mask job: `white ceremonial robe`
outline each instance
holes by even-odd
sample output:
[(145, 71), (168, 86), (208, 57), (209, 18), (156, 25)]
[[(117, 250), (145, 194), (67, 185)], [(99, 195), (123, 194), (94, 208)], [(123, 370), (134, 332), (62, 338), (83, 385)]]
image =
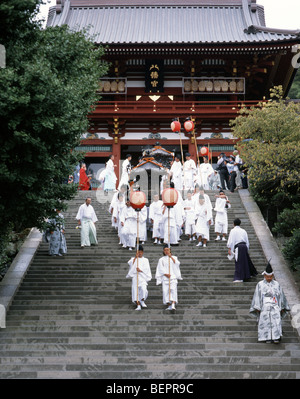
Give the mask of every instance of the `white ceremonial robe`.
[(149, 219), (153, 220), (153, 224), (152, 225), (153, 229), (152, 236), (154, 238), (163, 238), (163, 235), (161, 235), (160, 226), (162, 221), (162, 217), (163, 201), (161, 200), (157, 200), (159, 201), (154, 201), (150, 204), (149, 209)]
[(79, 208), (78, 212), (76, 216), (76, 219), (81, 221), (81, 246), (89, 246), (92, 244), (98, 244), (95, 224), (98, 220), (93, 207), (91, 206), (93, 205), (86, 205), (86, 202), (79, 207)]
[[(144, 257), (135, 259), (133, 256), (128, 262), (129, 266), (129, 270), (126, 278), (132, 278), (132, 302), (140, 301), (142, 300), (146, 300), (148, 296), (148, 289), (147, 291), (148, 282), (152, 279), (152, 275), (148, 259)], [(137, 265), (139, 268), (143, 272), (137, 272)]]
[(182, 203), (178, 201), (174, 207), (175, 216), (176, 228), (177, 237), (177, 241), (179, 241), (182, 233), (182, 227), (184, 223), (185, 211), (184, 213), (183, 205)]
[(257, 284), (253, 297), (250, 309), (250, 315), (258, 318), (258, 341), (275, 340), (279, 340), (282, 335), (282, 319), (290, 309), (283, 291), (278, 282), (273, 279), (269, 284), (265, 279)]
[(124, 225), (122, 231), (122, 240), (124, 240), (124, 246), (134, 248), (136, 244), (137, 230), (137, 213), (130, 205), (129, 207), (125, 206), (124, 210), (122, 212), (121, 217), (121, 221)]
[(129, 177), (131, 170), (131, 164), (129, 160), (127, 159), (123, 161), (122, 166), (122, 173), (120, 181), (118, 188), (119, 191), (121, 187), (123, 185), (129, 186)]
[[(113, 226), (116, 230), (118, 226), (117, 223), (118, 222), (115, 222), (113, 215), (113, 211), (114, 207), (118, 200), (118, 196), (119, 192), (115, 192), (113, 196), (108, 210), (111, 215), (112, 215), (112, 220), (111, 218), (112, 224), (112, 228)], [(125, 204), (125, 200), (124, 198), (124, 202)]]
[(248, 249), (249, 251), (249, 241), (247, 232), (239, 226), (235, 226), (230, 232), (227, 243), (227, 247), (231, 249), (231, 254), (235, 253), (235, 254), (236, 261), (238, 257), (237, 250), (235, 247), (238, 243), (245, 242)]
[(190, 159), (190, 160), (185, 161), (184, 166), (184, 189), (187, 190), (193, 190), (194, 188), (194, 176), (196, 173), (196, 165), (194, 161), (195, 160)]
[[(213, 209), (211, 201), (208, 195), (204, 193), (203, 194), (203, 195), (205, 202), (206, 206), (207, 204), (208, 214), (211, 221), (211, 225), (213, 225), (213, 218), (212, 209)], [(199, 202), (199, 197), (200, 193), (196, 193), (192, 196), (192, 200), (194, 201), (195, 210), (197, 206), (198, 206)]]
[(118, 234), (121, 243), (124, 244), (122, 241), (122, 231), (123, 227), (121, 223), (121, 215), (123, 210), (126, 206), (124, 199), (122, 201), (118, 200), (115, 204), (113, 209), (113, 213), (112, 215), (114, 219), (115, 217), (117, 221), (115, 222), (117, 226)]
[(166, 207), (164, 212), (162, 216), (162, 220), (164, 235), (164, 243), (169, 243), (169, 237), (170, 239), (170, 244), (178, 244), (178, 238), (176, 226), (176, 220), (174, 207), (169, 209)]
[(197, 237), (201, 236), (203, 238), (201, 239), (206, 239), (209, 241), (210, 237), (209, 232), (210, 224), (209, 226), (210, 216), (210, 212), (207, 204), (205, 203), (202, 205), (199, 203), (195, 208), (197, 220), (195, 228), (197, 236)]
[(193, 235), (196, 231), (195, 225), (196, 221), (196, 219), (195, 204), (193, 200), (185, 199), (183, 205), (185, 213), (185, 234), (188, 235)]
[(249, 255), (249, 244), (248, 235), (246, 231), (239, 226), (235, 226), (230, 232), (227, 243), (227, 247), (231, 249), (231, 255), (228, 255), (228, 259), (231, 260), (234, 258), (235, 262), (235, 266), (234, 281), (244, 281), (248, 279), (253, 276), (257, 275), (257, 272), (253, 264)]
[(104, 190), (114, 190), (116, 189), (116, 185), (117, 177), (114, 171), (114, 164), (112, 160), (110, 159), (109, 159), (106, 164), (105, 175), (104, 186)]
[(172, 180), (174, 184), (174, 188), (177, 190), (182, 190), (183, 188), (183, 179), (182, 177), (183, 169), (182, 165), (180, 161), (174, 161), (171, 167), (170, 171), (172, 174)]
[[(156, 277), (156, 284), (158, 285), (162, 284), (163, 298), (163, 303), (166, 304), (173, 302), (178, 303), (178, 297), (177, 288), (178, 280), (182, 280), (180, 269), (180, 263), (177, 257), (172, 255), (172, 256), (175, 261), (175, 264), (169, 256), (164, 256), (160, 258), (157, 265), (155, 279)], [(170, 279), (164, 275), (169, 274), (171, 275)]]
[(209, 182), (209, 177), (214, 174), (214, 170), (211, 164), (209, 163), (204, 163), (200, 164), (200, 167), (197, 167), (197, 173), (195, 177), (195, 184), (199, 184), (197, 185), (202, 186), (205, 190), (209, 190), (210, 189)]
[(147, 241), (147, 223), (148, 215), (147, 208), (145, 205), (139, 212), (139, 242), (143, 242)]
[(229, 233), (228, 232), (228, 220), (226, 204), (229, 209), (232, 206), (228, 203), (226, 203), (226, 199), (222, 198), (217, 198), (214, 210), (216, 211), (215, 222), (215, 232), (225, 234)]

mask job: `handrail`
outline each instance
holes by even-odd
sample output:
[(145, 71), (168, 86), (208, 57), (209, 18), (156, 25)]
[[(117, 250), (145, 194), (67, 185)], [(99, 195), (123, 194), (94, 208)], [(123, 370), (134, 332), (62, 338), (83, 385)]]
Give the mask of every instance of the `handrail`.
[(223, 112), (236, 113), (238, 109), (244, 108), (259, 107), (261, 102), (267, 102), (266, 100), (262, 101), (243, 101), (239, 100), (233, 101), (155, 101), (157, 102), (149, 101), (132, 101), (124, 100), (106, 101), (105, 99), (101, 101), (96, 102), (96, 108), (93, 113), (101, 114), (109, 112), (114, 113), (136, 112), (137, 113), (171, 113), (183, 113), (188, 114), (197, 113), (212, 112), (213, 111), (217, 113)]

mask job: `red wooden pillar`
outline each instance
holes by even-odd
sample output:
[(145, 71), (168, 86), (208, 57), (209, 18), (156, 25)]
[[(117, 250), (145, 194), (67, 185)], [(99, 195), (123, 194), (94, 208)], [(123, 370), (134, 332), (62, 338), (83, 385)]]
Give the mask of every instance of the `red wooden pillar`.
[(116, 187), (118, 187), (121, 175), (121, 171), (120, 173), (121, 167), (120, 163), (121, 159), (121, 148), (120, 141), (118, 137), (114, 137), (113, 139), (112, 152), (113, 156), (114, 154), (114, 164), (117, 165), (115, 169), (115, 171), (118, 181), (117, 179)]

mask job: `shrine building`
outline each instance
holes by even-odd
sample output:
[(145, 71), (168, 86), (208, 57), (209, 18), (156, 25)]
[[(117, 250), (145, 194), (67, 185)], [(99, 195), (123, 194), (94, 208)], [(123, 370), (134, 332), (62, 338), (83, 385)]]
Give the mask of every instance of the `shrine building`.
[[(49, 10), (47, 26), (58, 26), (66, 24), (73, 30), (88, 29), (97, 44), (106, 47), (104, 59), (111, 64), (108, 74), (99, 81), (99, 100), (93, 113), (89, 115), (90, 123), (89, 131), (84, 134), (79, 148), (87, 164), (95, 171), (104, 167), (109, 155), (114, 154), (117, 165), (129, 152), (132, 156), (132, 165), (136, 165), (143, 150), (158, 144), (168, 151), (182, 153), (189, 152), (196, 162), (199, 149), (204, 146), (209, 147), (212, 154), (212, 162), (216, 162), (216, 157), (222, 152), (231, 155), (236, 141), (231, 132), (229, 121), (236, 117), (241, 106), (251, 107), (269, 99), (270, 87), (282, 85), (286, 97), (297, 70), (293, 66), (292, 60), (299, 48), (300, 40), (300, 31), (279, 29), (266, 27), (264, 9), (256, 0), (188, 0), (182, 5), (182, 0), (57, 0), (57, 4)], [(183, 126), (186, 117), (191, 117), (195, 127), (192, 132), (186, 132)], [(180, 133), (171, 131), (171, 123), (174, 118), (179, 118), (182, 128)], [(120, 178), (120, 168), (115, 172)]]

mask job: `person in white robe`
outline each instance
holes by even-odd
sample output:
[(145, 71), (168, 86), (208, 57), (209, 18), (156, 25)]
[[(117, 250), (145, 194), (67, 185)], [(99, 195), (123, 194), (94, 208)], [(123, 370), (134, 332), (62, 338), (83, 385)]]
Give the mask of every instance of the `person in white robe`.
[(214, 174), (214, 170), (212, 166), (209, 162), (208, 157), (203, 157), (204, 162), (200, 164), (201, 165), (197, 167), (197, 172), (195, 176), (195, 184), (199, 184), (201, 186), (206, 190), (210, 190), (209, 181), (210, 177)]
[(143, 245), (147, 240), (147, 225), (148, 213), (147, 208), (145, 205), (139, 212), (139, 240)]
[(190, 242), (191, 241), (196, 240), (196, 225), (195, 227), (196, 219), (195, 203), (192, 199), (192, 192), (188, 190), (187, 195), (187, 199), (184, 200), (183, 204), (185, 215), (185, 233), (188, 237)]
[(148, 308), (145, 302), (148, 297), (148, 282), (152, 279), (152, 275), (150, 267), (149, 260), (143, 256), (144, 252), (143, 248), (140, 244), (135, 257), (132, 257), (128, 262), (129, 266), (129, 270), (126, 278), (132, 278), (131, 294), (132, 292), (132, 302), (137, 304), (136, 310), (140, 310), (143, 308)]
[(87, 196), (85, 203), (80, 206), (78, 212), (76, 216), (78, 223), (81, 227), (81, 247), (83, 248), (86, 246), (94, 245), (98, 244), (95, 224), (98, 220), (93, 207), (91, 204), (91, 198)]
[(162, 211), (162, 219), (164, 238), (164, 243), (166, 244), (170, 243), (171, 244), (178, 244), (178, 238), (176, 224), (176, 217), (174, 207), (168, 208), (164, 205)]
[(125, 206), (125, 202), (124, 195), (120, 192), (118, 192), (117, 196), (118, 198), (114, 205), (113, 212), (112, 217), (113, 215), (114, 221), (114, 222), (117, 226), (118, 235), (119, 239), (119, 244), (124, 244), (124, 242), (122, 232), (123, 227), (121, 223), (121, 216), (122, 212), (126, 205)]
[(125, 159), (122, 164), (122, 172), (121, 177), (118, 188), (119, 191), (122, 185), (127, 185), (125, 186), (129, 187), (129, 177), (131, 170), (131, 162), (130, 162), (132, 158), (131, 154), (127, 154)]
[(196, 185), (195, 189), (195, 193), (192, 195), (192, 199), (194, 202), (194, 206), (197, 206), (199, 202), (199, 196), (201, 195), (204, 197), (205, 201), (205, 202), (208, 207), (211, 223), (212, 226), (213, 224), (213, 217), (212, 210), (213, 208), (209, 195), (205, 193), (205, 192), (202, 186), (200, 186)]
[(122, 240), (124, 240), (123, 248), (127, 248), (127, 246), (130, 251), (136, 246), (137, 228), (137, 211), (134, 210), (131, 206), (129, 201), (127, 201), (126, 204), (121, 214), (121, 225), (123, 226), (122, 233)]
[(174, 205), (175, 216), (176, 230), (177, 236), (177, 240), (178, 242), (181, 241), (181, 235), (183, 234), (183, 230), (185, 214), (184, 210), (183, 205), (184, 204), (179, 201)]
[(195, 246), (199, 247), (203, 246), (205, 248), (207, 245), (207, 241), (209, 241), (210, 237), (209, 231), (210, 227), (211, 219), (210, 209), (208, 205), (205, 201), (204, 196), (200, 195), (199, 196), (199, 201), (197, 205), (195, 207), (195, 212), (197, 220), (195, 228), (197, 237), (198, 239), (198, 244)]
[(103, 188), (105, 193), (107, 193), (109, 191), (115, 191), (116, 189), (116, 185), (117, 177), (115, 173), (114, 169), (116, 166), (113, 161), (114, 161), (114, 155), (110, 155), (110, 159), (107, 161), (106, 165), (104, 182), (104, 186)]
[(215, 240), (217, 240), (215, 241), (221, 240), (221, 234), (222, 236), (222, 240), (226, 242), (226, 236), (228, 233), (228, 220), (227, 209), (231, 208), (231, 206), (230, 202), (227, 197), (221, 189), (218, 195), (216, 195), (216, 201), (214, 211), (216, 212), (215, 221), (215, 232), (217, 236)]
[(150, 222), (152, 225), (152, 238), (154, 238), (154, 244), (161, 244), (161, 239), (163, 239), (163, 235), (161, 234), (160, 225), (161, 227), (162, 217), (163, 201), (159, 200), (159, 196), (158, 194), (154, 194), (153, 198), (153, 202), (150, 204), (149, 209), (149, 216)]
[(112, 219), (112, 227), (116, 229), (118, 229), (118, 225), (113, 215), (113, 212), (115, 204), (118, 202), (118, 195), (119, 193), (123, 194), (123, 199), (124, 205), (126, 202), (126, 195), (127, 187), (126, 185), (122, 185), (118, 191), (114, 193), (108, 210), (109, 212), (112, 216), (111, 221)]
[(198, 202), (198, 201), (200, 193), (200, 185), (198, 184), (196, 184), (193, 192), (192, 193), (192, 199), (194, 203), (194, 207)]
[(273, 270), (269, 261), (266, 269), (262, 274), (264, 275), (264, 279), (257, 284), (255, 290), (252, 300), (250, 310), (249, 309), (250, 315), (256, 318), (258, 323), (258, 341), (262, 342), (279, 344), (282, 337), (282, 320), (290, 310), (286, 297), (279, 283), (275, 279)]
[(173, 163), (170, 169), (170, 173), (171, 179), (172, 180), (174, 184), (174, 188), (179, 191), (182, 191), (183, 187), (183, 175), (182, 177), (183, 172), (183, 168), (180, 160), (180, 156), (179, 155), (175, 155), (175, 158)]
[(178, 280), (182, 280), (180, 268), (180, 263), (177, 257), (171, 254), (171, 248), (168, 247), (168, 245), (165, 245), (163, 251), (164, 256), (160, 258), (157, 265), (155, 279), (156, 277), (156, 284), (158, 285), (162, 284), (163, 304), (168, 305), (167, 310), (176, 310), (175, 306), (178, 302), (178, 292), (177, 290)]
[(195, 162), (191, 157), (190, 153), (186, 153), (186, 160), (184, 163), (184, 190), (193, 190), (194, 188), (194, 178), (196, 174), (196, 166)]
[(228, 251), (228, 257), (230, 260), (235, 259), (235, 269), (234, 278), (233, 282), (237, 283), (245, 281), (251, 278), (251, 276), (256, 276), (257, 274), (256, 268), (253, 264), (249, 254), (249, 242), (248, 235), (246, 231), (240, 227), (241, 221), (238, 217), (233, 221), (234, 227), (230, 232), (227, 243)]

